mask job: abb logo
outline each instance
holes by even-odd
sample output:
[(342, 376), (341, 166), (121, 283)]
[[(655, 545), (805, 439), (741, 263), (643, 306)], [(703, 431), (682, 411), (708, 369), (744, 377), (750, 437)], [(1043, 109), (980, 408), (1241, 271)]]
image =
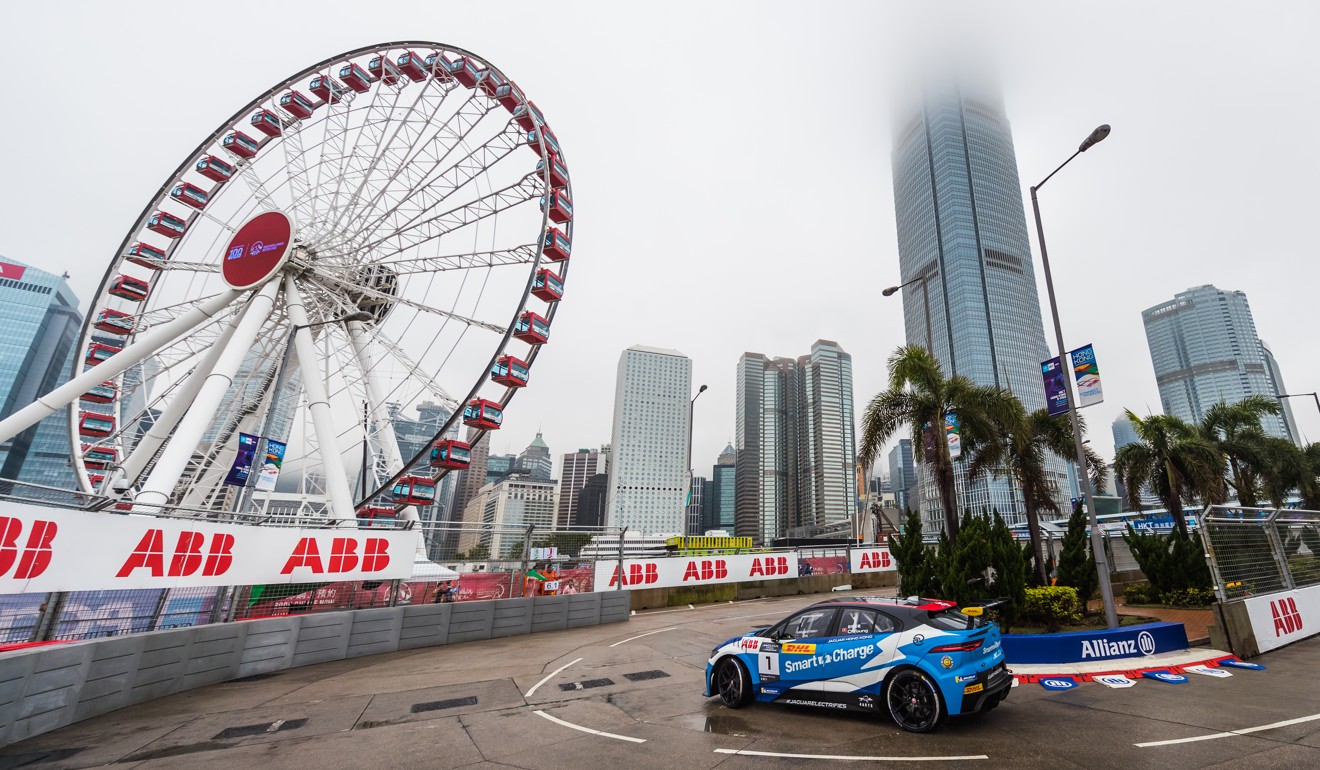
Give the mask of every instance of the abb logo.
[(1270, 605), (1276, 637), (1293, 633), (1303, 628), (1303, 622), (1294, 598), (1288, 597), (1271, 602)]
[(228, 571), (233, 561), (232, 551), (235, 541), (234, 535), (222, 533), (212, 534), (208, 547), (205, 533), (190, 531), (182, 531), (169, 554), (169, 567), (164, 566), (167, 555), (164, 548), (164, 532), (158, 529), (149, 529), (117, 572), (116, 578), (129, 577), (136, 569), (147, 569), (152, 577), (183, 577), (197, 574), (200, 568), (202, 576), (218, 576)]
[(780, 576), (789, 574), (789, 566), (787, 557), (781, 556), (773, 557), (755, 558), (750, 569), (749, 576)]
[(17, 567), (14, 571), (13, 579), (28, 579), (40, 576), (49, 565), (53, 555), (52, 544), (58, 529), (56, 523), (51, 521), (35, 520), (21, 549), (18, 544), (23, 528), (23, 521), (16, 518), (0, 517), (0, 576), (6, 576), (17, 561)]
[(313, 574), (349, 572), (357, 569), (360, 561), (362, 571), (371, 572), (383, 570), (389, 565), (388, 545), (389, 541), (383, 538), (365, 538), (363, 552), (360, 557), (357, 552), (358, 542), (355, 538), (333, 538), (327, 562), (323, 562), (316, 539), (312, 537), (304, 537), (299, 542), (279, 574), (287, 575), (297, 568), (308, 568)]
[(860, 564), (860, 568), (865, 569), (888, 568), (891, 564), (891, 554), (887, 551), (866, 551), (861, 554)]
[(620, 567), (616, 567), (610, 578), (608, 585), (613, 586), (621, 584), (626, 585), (652, 584), (658, 582), (659, 578), (657, 565), (653, 563), (644, 564), (628, 564), (626, 573), (621, 574)]
[(684, 571), (682, 581), (686, 582), (690, 580), (701, 580), (722, 579), (728, 577), (728, 571), (726, 561), (722, 559), (713, 560), (689, 561)]

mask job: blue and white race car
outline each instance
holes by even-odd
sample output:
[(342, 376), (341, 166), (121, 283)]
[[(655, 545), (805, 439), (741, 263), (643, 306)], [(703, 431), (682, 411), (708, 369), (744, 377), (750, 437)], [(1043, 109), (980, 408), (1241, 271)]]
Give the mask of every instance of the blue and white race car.
[(951, 602), (916, 598), (902, 599), (857, 597), (825, 600), (792, 614), (775, 625), (727, 640), (712, 651), (706, 673), (706, 697), (717, 695), (728, 708), (741, 708), (754, 700), (870, 712), (886, 709), (901, 728), (918, 733), (934, 729), (950, 714), (968, 714), (989, 711), (1008, 695), (1013, 678), (1006, 668), (998, 625), (983, 620), (977, 607), (958, 612)]

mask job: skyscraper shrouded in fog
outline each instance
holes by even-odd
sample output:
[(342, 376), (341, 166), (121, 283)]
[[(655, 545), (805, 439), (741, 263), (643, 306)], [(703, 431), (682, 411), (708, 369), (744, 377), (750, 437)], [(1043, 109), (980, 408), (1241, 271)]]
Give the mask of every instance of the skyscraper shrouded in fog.
[[(901, 282), (915, 281), (902, 292), (906, 342), (930, 348), (947, 376), (961, 375), (980, 385), (1008, 388), (1030, 412), (1045, 407), (1040, 364), (1051, 356), (1046, 344), (1011, 131), (999, 96), (983, 89), (973, 93), (947, 88), (925, 91), (918, 108), (908, 113), (897, 132), (892, 161)], [(990, 479), (968, 484), (961, 462), (955, 464), (959, 509), (996, 509), (1012, 523), (1023, 521), (1020, 496), (1008, 481)], [(927, 529), (943, 530), (944, 522), (934, 481), (923, 465), (918, 467), (918, 497), (909, 504), (921, 507)], [(1057, 499), (1066, 504), (1068, 493), (1064, 461), (1050, 457), (1047, 469), (1060, 490)]]
[(691, 360), (677, 350), (636, 345), (624, 351), (618, 365), (609, 468), (609, 485), (605, 525), (611, 527), (628, 527), (634, 531), (650, 534), (684, 534), (687, 525), (685, 510), (689, 471), (687, 454), (690, 414), (691, 382)]
[[(68, 381), (82, 318), (76, 297), (68, 285), (66, 276), (55, 275), (0, 256), (0, 374), (0, 420)], [(67, 412), (62, 408), (0, 446), (0, 477), (67, 489), (77, 488), (72, 468)]]
[[(1263, 396), (1271, 399), (1283, 394), (1282, 376), (1272, 355), (1259, 339), (1246, 295), (1240, 291), (1223, 291), (1209, 284), (1179, 292), (1173, 299), (1143, 311), (1142, 317), (1163, 411), (1189, 422), (1199, 422), (1209, 408), (1218, 403), (1236, 403), (1249, 396)], [(1268, 434), (1296, 441), (1297, 433), (1289, 409), (1280, 415), (1263, 415), (1262, 427)]]
[(738, 360), (735, 439), (735, 533), (765, 543), (799, 529), (825, 526), (849, 520), (856, 507), (854, 422), (851, 356), (832, 341), (817, 340), (809, 354), (796, 358), (769, 358), (759, 353), (746, 353)]

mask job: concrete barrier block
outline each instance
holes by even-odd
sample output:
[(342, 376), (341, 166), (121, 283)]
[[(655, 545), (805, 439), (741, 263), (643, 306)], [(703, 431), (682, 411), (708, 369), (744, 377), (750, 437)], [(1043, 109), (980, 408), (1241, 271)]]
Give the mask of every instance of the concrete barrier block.
[(628, 597), (620, 592), (600, 593), (599, 623), (625, 622), (630, 619), (631, 613), (631, 604)]
[(495, 602), (487, 601), (463, 602), (451, 604), (451, 612), (448, 633), (448, 643), (455, 643), (490, 638), (493, 620)]
[(403, 608), (377, 608), (353, 612), (351, 630), (348, 640), (347, 657), (352, 657), (389, 652), (397, 650), (403, 614)]
[(453, 604), (445, 604), (414, 605), (404, 607), (400, 632), (399, 649), (409, 649), (446, 644), (448, 640), (448, 630)]
[(569, 628), (583, 627), (599, 623), (602, 593), (570, 594), (567, 624)]
[(538, 597), (534, 599), (532, 610), (531, 625), (531, 633), (553, 630), (559, 630), (567, 627), (569, 600), (569, 596), (552, 596), (550, 597)]
[(507, 599), (495, 603), (492, 621), (492, 638), (528, 634), (531, 630), (533, 599), (529, 597), (514, 599)]

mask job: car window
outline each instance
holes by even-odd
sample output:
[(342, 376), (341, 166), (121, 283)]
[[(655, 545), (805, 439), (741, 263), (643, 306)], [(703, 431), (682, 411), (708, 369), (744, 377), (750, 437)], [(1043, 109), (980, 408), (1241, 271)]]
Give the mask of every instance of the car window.
[(857, 608), (843, 608), (838, 633), (842, 635), (864, 634), (891, 633), (897, 630), (897, 624), (888, 616), (873, 610)]
[(792, 617), (783, 623), (778, 629), (777, 637), (801, 639), (827, 636), (837, 610), (833, 608), (824, 608), (805, 611)]

